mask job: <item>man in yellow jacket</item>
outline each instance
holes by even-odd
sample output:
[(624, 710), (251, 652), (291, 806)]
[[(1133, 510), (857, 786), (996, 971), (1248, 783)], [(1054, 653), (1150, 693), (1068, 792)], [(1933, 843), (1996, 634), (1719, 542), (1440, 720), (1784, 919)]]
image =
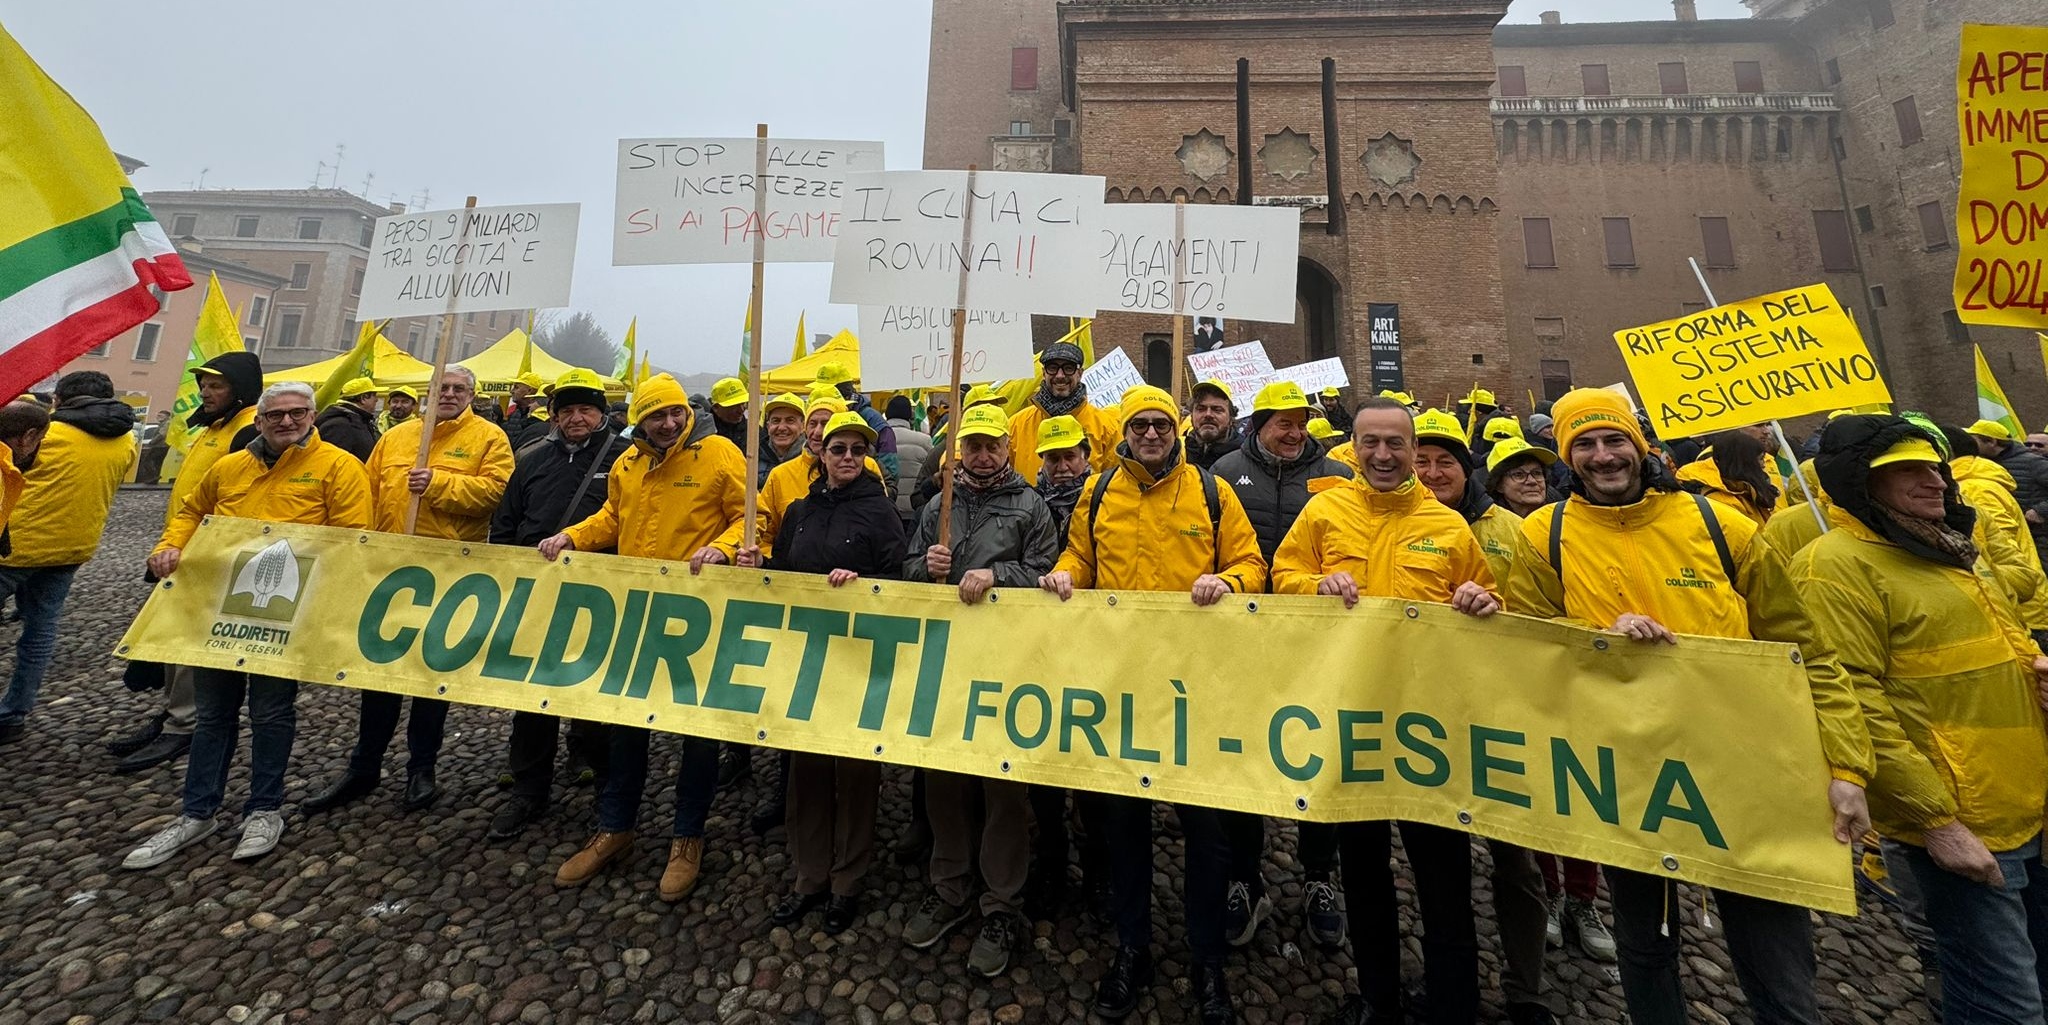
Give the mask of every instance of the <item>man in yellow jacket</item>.
[[(682, 387), (666, 373), (639, 384), (628, 412), (635, 426), (633, 447), (615, 463), (606, 483), (606, 501), (598, 512), (539, 544), (539, 552), (551, 562), (565, 552), (615, 549), (620, 556), (667, 560), (690, 560), (693, 573), (706, 564), (730, 564), (742, 539), (746, 467), (744, 455), (733, 443), (717, 434), (709, 418), (696, 416)], [(608, 770), (597, 799), (598, 829), (580, 851), (562, 864), (554, 880), (559, 887), (580, 886), (631, 850), (646, 779), (650, 730), (615, 725), (610, 732)], [(679, 760), (668, 860), (657, 890), (662, 899), (677, 902), (693, 890), (699, 877), (706, 817), (717, 787), (719, 744), (713, 740), (685, 735)]]
[[(148, 559), (149, 570), (158, 578), (171, 579), (203, 518), (213, 515), (365, 530), (372, 520), (368, 481), (355, 457), (319, 439), (312, 425), (315, 411), (312, 386), (297, 382), (272, 385), (258, 397), (258, 438), (242, 450), (217, 459), (197, 482)], [(201, 668), (194, 670), (198, 715), (186, 773), (181, 816), (132, 851), (122, 865), (141, 870), (163, 864), (181, 849), (213, 833), (237, 739), (240, 711), (246, 695), (251, 731), (250, 790), (241, 839), (232, 856), (237, 859), (258, 858), (274, 849), (283, 831), (281, 808), (285, 776), (295, 738), (297, 681), (235, 671)]]
[[(184, 459), (173, 482), (166, 511), (167, 527), (216, 461), (247, 446), (258, 436), (254, 424), (257, 402), (263, 390), (262, 367), (256, 354), (231, 351), (212, 358), (192, 371), (197, 381), (201, 406), (185, 420), (192, 432)], [(107, 744), (110, 753), (120, 758), (114, 769), (120, 773), (137, 772), (183, 755), (190, 745), (196, 713), (193, 668), (181, 666), (162, 666), (164, 707), (136, 731)]]
[(55, 648), (59, 620), (76, 572), (96, 552), (114, 496), (137, 456), (132, 408), (114, 398), (111, 380), (99, 371), (77, 371), (60, 378), (54, 390), (56, 410), (26, 472), (22, 495), (5, 526), (9, 545), (0, 559), (0, 598), (13, 597), (22, 621), (12, 678), (0, 702), (0, 746), (19, 739)]
[[(365, 465), (372, 493), (376, 531), (405, 534), (408, 511), (417, 507), (414, 536), (483, 543), (488, 540), (490, 520), (502, 498), (515, 464), (510, 441), (501, 428), (471, 411), (476, 379), (469, 369), (451, 365), (437, 383), (435, 423), (425, 468), (416, 468), (425, 421), (417, 417), (398, 424), (380, 438)], [(308, 814), (339, 808), (373, 792), (380, 782), (383, 758), (396, 731), (405, 698), (399, 695), (362, 689), (357, 739), (345, 775), (304, 803)], [(447, 701), (414, 697), (407, 726), (408, 762), (403, 807), (409, 811), (428, 807), (438, 794), (435, 772), (449, 706)]]
[[(1038, 425), (1044, 420), (1059, 416), (1072, 416), (1082, 424), (1090, 442), (1093, 468), (1101, 471), (1116, 464), (1115, 448), (1120, 438), (1121, 425), (1116, 412), (1094, 406), (1081, 377), (1083, 354), (1078, 345), (1059, 341), (1041, 352), (1042, 381), (1029, 403), (1009, 419), (1015, 437), (1036, 437)], [(1012, 454), (1013, 466), (1026, 480), (1036, 481), (1042, 460), (1031, 445), (1017, 445)], [(975, 404), (970, 394), (969, 406)]]
[[(1650, 451), (1640, 424), (1622, 396), (1604, 389), (1573, 389), (1551, 410), (1561, 453), (1574, 472), (1573, 494), (1567, 500), (1538, 510), (1524, 521), (1524, 532), (1545, 571), (1561, 581), (1563, 617), (1646, 643), (1680, 644), (1679, 634), (1750, 638), (1810, 646), (1810, 624), (1788, 577), (1785, 558), (1747, 517), (1721, 513), (1704, 497), (1683, 492)], [(1759, 1021), (1819, 1023), (1810, 917), (1806, 909), (1716, 889), (1728, 944), (1742, 988)], [(1627, 870), (1608, 868), (1621, 977), (1630, 1017), (1643, 1025), (1663, 1025), (1687, 1020), (1677, 965), (1682, 942), (1674, 884), (1667, 879)], [(1876, 769), (1856, 692), (1839, 666), (1808, 651), (1804, 660), (1828, 770), (1836, 840), (1846, 845), (1866, 829), (1869, 816), (1862, 791)]]
[[(1484, 618), (1500, 610), (1495, 581), (1478, 541), (1457, 512), (1442, 503), (1415, 476), (1417, 425), (1400, 401), (1377, 397), (1365, 400), (1355, 416), (1353, 442), (1362, 474), (1311, 498), (1273, 558), (1274, 591), (1340, 597), (1349, 608), (1362, 596), (1448, 603), (1465, 614)], [(1431, 1022), (1474, 1022), (1479, 1009), (1479, 959), (1471, 890), (1471, 840), (1466, 833), (1421, 823), (1401, 822), (1403, 844), (1413, 871), (1423, 925), (1423, 959)], [(1351, 942), (1363, 992), (1336, 1013), (1337, 1022), (1401, 1021), (1401, 933), (1391, 857), (1392, 824), (1383, 820), (1339, 824), (1338, 841)], [(1541, 880), (1536, 877), (1533, 905), (1523, 919), (1533, 918), (1539, 958), (1543, 939)], [(1531, 983), (1528, 993), (1510, 992), (1510, 1000), (1539, 1008), (1544, 1003)], [(1462, 425), (1445, 415), (1456, 438), (1462, 443)]]
[[(1067, 549), (1040, 585), (1067, 601), (1077, 589), (1188, 592), (1197, 606), (1213, 606), (1229, 594), (1254, 594), (1264, 591), (1268, 567), (1259, 552), (1257, 536), (1234, 491), (1185, 459), (1178, 429), (1178, 410), (1171, 396), (1157, 388), (1142, 385), (1127, 393), (1121, 408), (1124, 444), (1116, 450), (1116, 464), (1090, 477), (1069, 524)], [(1142, 799), (1094, 796), (1102, 812), (1091, 819), (1111, 825), (1107, 843), (1111, 877), (1111, 914), (1116, 923), (1119, 949), (1096, 989), (1095, 1014), (1116, 1021), (1132, 1012), (1151, 975), (1152, 808)], [(1235, 1021), (1234, 1007), (1224, 982), (1223, 961), (1227, 953), (1224, 923), (1229, 853), (1225, 830), (1215, 810), (1184, 805), (1176, 808), (1185, 841), (1186, 923), (1195, 962), (1193, 989), (1202, 1023)]]
[(1890, 865), (1902, 865), (1917, 885), (1941, 966), (1944, 1020), (1952, 1022), (2040, 1022), (2045, 1014), (2039, 965), (2048, 955), (2043, 909), (2048, 907), (2048, 870), (2042, 864), (2042, 826), (2048, 810), (2048, 732), (2039, 703), (2048, 687), (2048, 665), (1969, 533), (1973, 511), (1961, 502), (1930, 437), (1919, 426), (1897, 416), (1857, 415), (1830, 421), (1816, 463), (1823, 488), (1852, 520), (1809, 546), (1794, 563), (1794, 578), (1813, 621), (1814, 642), (1807, 652), (1840, 662), (1862, 695), (1877, 764), (1869, 804)]

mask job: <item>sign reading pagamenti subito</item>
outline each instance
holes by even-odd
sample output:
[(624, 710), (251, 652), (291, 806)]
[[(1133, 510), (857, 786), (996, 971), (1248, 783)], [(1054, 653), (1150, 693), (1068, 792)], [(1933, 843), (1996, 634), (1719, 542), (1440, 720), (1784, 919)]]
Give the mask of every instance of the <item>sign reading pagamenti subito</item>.
[(1867, 403), (1890, 402), (1889, 393), (1854, 323), (1824, 283), (1699, 311), (1671, 321), (1615, 332), (1615, 337), (1658, 436), (1675, 439)]
[(215, 518), (202, 527), (174, 578), (160, 585), (119, 646), (123, 656), (226, 669), (1054, 785), (1319, 821), (1399, 819), (1433, 822), (1563, 854), (1845, 913), (1854, 909), (1847, 854), (1831, 840), (1824, 768), (1804, 676), (1786, 646), (1688, 637), (1678, 647), (1626, 645), (1608, 636), (1512, 616), (1477, 621), (1439, 605), (1368, 600), (1348, 611), (1335, 599), (1235, 596), (1204, 610), (1180, 594), (1082, 592), (1067, 604), (1037, 591), (1001, 590), (980, 606), (963, 606), (953, 588), (864, 579), (833, 589), (821, 577), (714, 568), (693, 578), (685, 565), (574, 553), (553, 564), (524, 549)]

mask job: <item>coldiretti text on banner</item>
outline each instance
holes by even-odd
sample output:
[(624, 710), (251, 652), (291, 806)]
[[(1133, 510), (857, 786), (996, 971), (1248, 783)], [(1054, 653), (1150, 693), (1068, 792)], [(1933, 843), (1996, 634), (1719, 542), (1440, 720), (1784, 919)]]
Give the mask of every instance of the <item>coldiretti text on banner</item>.
[(1066, 604), (1042, 592), (1005, 590), (967, 607), (952, 588), (865, 579), (834, 589), (820, 577), (713, 568), (694, 578), (683, 565), (576, 553), (550, 564), (532, 550), (216, 518), (204, 525), (174, 577), (159, 586), (121, 644), (121, 654), (818, 752), (1310, 820), (1407, 819), (1460, 828), (1563, 854), (1848, 914), (1854, 910), (1847, 853), (1831, 839), (1823, 759), (1803, 672), (1788, 647), (1687, 636), (1678, 646), (1637, 646), (1570, 626), (1504, 616), (1478, 621), (1437, 605), (1251, 595), (1199, 609), (1183, 594), (1081, 592)]
[(2048, 26), (1966, 25), (1962, 29), (1957, 84), (1962, 165), (1960, 190), (1956, 211), (1960, 241), (1954, 289), (1958, 317), (1967, 322), (2043, 329), (2048, 323), (2048, 201)]
[(1615, 332), (1615, 337), (1659, 437), (1680, 438), (1855, 405), (1889, 401), (1889, 393), (1855, 325), (1824, 283), (1704, 310), (1667, 322)]

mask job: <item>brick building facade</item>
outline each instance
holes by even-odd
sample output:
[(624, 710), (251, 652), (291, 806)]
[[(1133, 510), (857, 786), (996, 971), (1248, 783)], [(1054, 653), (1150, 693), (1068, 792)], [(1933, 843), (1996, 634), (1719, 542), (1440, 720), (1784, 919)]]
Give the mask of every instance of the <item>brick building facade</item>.
[[(1667, 21), (1497, 26), (1507, 3), (1441, 0), (936, 0), (925, 164), (1103, 174), (1111, 201), (1239, 202), (1238, 160), (1252, 160), (1253, 196), (1325, 196), (1329, 158), (1338, 160), (1340, 234), (1329, 233), (1330, 206), (1304, 211), (1301, 288), (1295, 325), (1229, 323), (1227, 341), (1264, 340), (1277, 365), (1339, 354), (1358, 385), (1368, 380), (1366, 303), (1399, 303), (1408, 385), (1432, 403), (1479, 383), (1513, 399), (1624, 379), (1613, 330), (1676, 316), (1704, 302), (1686, 258), (1699, 258), (1720, 301), (1825, 280), (1856, 316), (1902, 402), (1952, 418), (1974, 418), (1970, 341), (1979, 343), (2029, 421), (2048, 417), (2048, 379), (2030, 332), (1962, 326), (1952, 318), (1953, 220), (1959, 169), (1953, 83), (1961, 23), (2039, 21), (2027, 0), (1751, 0), (1752, 20), (1696, 21), (1690, 0), (1677, 0)], [(1124, 347), (1148, 373), (1170, 372), (1165, 318), (1105, 314), (1095, 337)], [(1238, 59), (1250, 60), (1250, 143), (1237, 139), (1235, 80)], [(1335, 60), (1335, 140), (1324, 138), (1320, 61)]]

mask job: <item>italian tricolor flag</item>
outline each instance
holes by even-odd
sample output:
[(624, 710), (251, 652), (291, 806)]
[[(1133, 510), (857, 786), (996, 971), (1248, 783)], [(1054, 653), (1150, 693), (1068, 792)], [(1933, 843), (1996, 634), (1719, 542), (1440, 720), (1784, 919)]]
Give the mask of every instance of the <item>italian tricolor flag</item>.
[(157, 314), (162, 292), (188, 288), (194, 283), (165, 234), (135, 192), (92, 118), (41, 70), (4, 28), (0, 28), (0, 169), (0, 402), (19, 394), (72, 359)]

